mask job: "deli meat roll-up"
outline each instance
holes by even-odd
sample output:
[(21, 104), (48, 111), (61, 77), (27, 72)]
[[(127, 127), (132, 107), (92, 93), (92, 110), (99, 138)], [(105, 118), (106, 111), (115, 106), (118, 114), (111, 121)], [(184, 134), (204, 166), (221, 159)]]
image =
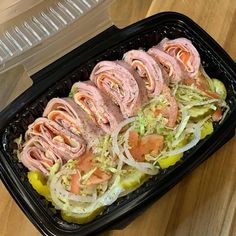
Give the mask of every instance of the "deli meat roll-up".
[(190, 77), (194, 77), (198, 74), (200, 65), (200, 57), (198, 52), (194, 46), (193, 45), (191, 41), (185, 38), (179, 38), (172, 40), (170, 40), (166, 38), (165, 38), (158, 44), (158, 48), (173, 57), (178, 61), (184, 72), (186, 76)]
[(145, 85), (144, 81), (140, 78), (138, 74), (134, 71), (130, 65), (122, 61), (102, 61), (96, 65), (91, 74), (90, 80), (94, 82), (99, 89), (110, 97), (113, 101), (113, 102), (119, 106), (121, 111), (124, 118), (127, 118), (136, 115), (138, 110), (141, 106), (147, 99)]
[(88, 115), (98, 126), (102, 128), (103, 131), (107, 133), (111, 133), (123, 119), (123, 117), (119, 108), (116, 104), (113, 103), (109, 97), (100, 91), (92, 81), (88, 81), (84, 82), (78, 82), (74, 84), (72, 88), (72, 92), (74, 100)]
[(132, 66), (133, 69), (137, 71), (140, 77), (144, 80), (147, 91), (149, 97), (153, 97), (158, 95), (160, 94), (162, 90), (163, 84), (168, 82), (163, 77), (161, 69), (153, 57), (141, 50), (131, 50), (124, 54), (124, 55), (123, 59)]
[(64, 97), (66, 98), (54, 98), (49, 101), (44, 111), (43, 116), (48, 118), (50, 120), (54, 121), (61, 126), (75, 135), (81, 135), (88, 143), (93, 139), (94, 139), (103, 133), (89, 118), (87, 114), (74, 102), (72, 98)]
[(54, 151), (53, 147), (43, 138), (39, 136), (34, 136), (24, 143), (23, 148), (18, 155), (19, 159), (24, 165), (26, 167), (31, 171), (37, 171), (41, 172), (44, 176), (49, 176), (50, 172), (50, 167), (51, 167), (58, 162), (60, 166), (61, 164), (62, 166), (62, 159), (59, 153), (55, 152)]
[(84, 139), (80, 136), (76, 135), (65, 129), (61, 126), (55, 122), (46, 118), (38, 118), (29, 126), (27, 131), (25, 135), (25, 142), (23, 145), (21, 150), (19, 150), (19, 160), (30, 170), (37, 170), (41, 172), (45, 175), (49, 175), (49, 170), (56, 162), (58, 160), (60, 165), (71, 159), (77, 159), (85, 152), (86, 148), (86, 143)]
[(150, 55), (154, 57), (156, 61), (160, 64), (165, 71), (169, 79), (170, 83), (174, 83), (179, 82), (182, 80), (182, 71), (176, 59), (171, 56), (168, 54), (162, 51), (156, 47), (152, 47), (147, 51)]

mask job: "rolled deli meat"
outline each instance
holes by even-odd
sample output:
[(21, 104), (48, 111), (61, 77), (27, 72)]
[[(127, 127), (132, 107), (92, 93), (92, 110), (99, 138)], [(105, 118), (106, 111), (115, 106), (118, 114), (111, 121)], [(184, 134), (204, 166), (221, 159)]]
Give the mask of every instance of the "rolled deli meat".
[(165, 80), (163, 76), (162, 71), (160, 67), (153, 57), (151, 56), (147, 53), (141, 50), (131, 50), (124, 54), (124, 55), (123, 59), (132, 66), (133, 69), (137, 71), (139, 75), (144, 81), (147, 91), (149, 97), (153, 97), (158, 95), (161, 93)]
[(148, 52), (151, 56), (155, 58), (155, 60), (159, 62), (159, 63), (165, 71), (171, 83), (176, 83), (181, 81), (182, 79), (182, 71), (176, 59), (168, 54), (162, 51), (156, 47), (153, 47), (149, 49)]
[(90, 80), (94, 82), (98, 88), (112, 99), (114, 103), (118, 105), (121, 111), (124, 118), (127, 118), (136, 115), (138, 110), (145, 101), (147, 101), (147, 97), (145, 85), (144, 81), (140, 77), (132, 68), (129, 64), (123, 61), (102, 61), (96, 65), (91, 74)]
[(158, 48), (176, 59), (179, 63), (183, 70), (186, 75), (192, 78), (196, 76), (198, 74), (200, 65), (200, 57), (198, 52), (194, 46), (193, 45), (191, 41), (185, 38), (180, 38), (172, 40), (170, 40), (166, 38), (165, 38), (158, 44)]
[(78, 82), (74, 84), (72, 89), (74, 92), (73, 96), (74, 100), (88, 115), (98, 126), (102, 128), (103, 131), (107, 133), (111, 133), (123, 119), (123, 117), (119, 108), (116, 104), (112, 102), (110, 98), (98, 89), (95, 84), (91, 81), (84, 82)]

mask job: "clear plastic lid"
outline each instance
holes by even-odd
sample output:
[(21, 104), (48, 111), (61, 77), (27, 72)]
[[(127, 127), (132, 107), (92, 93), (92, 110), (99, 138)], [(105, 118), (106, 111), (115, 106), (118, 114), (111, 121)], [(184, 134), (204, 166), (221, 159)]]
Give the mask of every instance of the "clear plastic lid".
[(57, 59), (106, 29), (112, 25), (109, 12), (110, 6), (113, 0), (1, 0), (0, 7), (0, 111), (33, 83), (30, 76)]
[(39, 66), (44, 67), (44, 61), (47, 63), (51, 62), (63, 54), (81, 44), (111, 25), (111, 23), (108, 10), (112, 1), (108, 0), (21, 0), (2, 0), (0, 6), (0, 73), (20, 64), (24, 66), (27, 71), (31, 74), (37, 71)]

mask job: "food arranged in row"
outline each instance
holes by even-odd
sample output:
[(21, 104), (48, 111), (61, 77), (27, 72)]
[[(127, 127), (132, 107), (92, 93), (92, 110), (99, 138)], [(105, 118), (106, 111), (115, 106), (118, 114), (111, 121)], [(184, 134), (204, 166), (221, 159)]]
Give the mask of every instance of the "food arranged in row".
[(80, 223), (85, 223), (92, 220), (103, 211), (104, 207), (111, 204), (121, 197), (136, 189), (152, 176), (158, 174), (159, 171), (173, 165), (182, 158), (184, 152), (190, 150), (202, 139), (213, 132), (213, 122), (221, 122), (229, 109), (225, 101), (226, 97), (226, 90), (224, 84), (219, 80), (209, 78), (202, 67), (198, 51), (188, 39), (182, 38), (171, 40), (165, 38), (157, 45), (151, 48), (146, 52), (142, 50), (132, 50), (125, 53), (122, 60), (112, 61), (101, 61), (94, 68), (88, 81), (74, 83), (68, 98), (54, 98), (49, 101), (42, 116), (29, 125), (24, 137), (16, 140), (18, 147), (17, 153), (19, 159), (29, 171), (28, 178), (34, 189), (54, 205), (56, 209), (61, 210), (62, 218), (69, 222)]

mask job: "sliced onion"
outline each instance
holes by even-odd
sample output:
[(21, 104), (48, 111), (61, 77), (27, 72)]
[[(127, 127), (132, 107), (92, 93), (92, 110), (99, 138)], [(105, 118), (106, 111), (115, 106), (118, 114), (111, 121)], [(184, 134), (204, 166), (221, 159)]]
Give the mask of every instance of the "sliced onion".
[(115, 178), (113, 183), (111, 187), (101, 196), (95, 201), (94, 202), (89, 204), (85, 207), (82, 207), (75, 205), (71, 210), (72, 213), (81, 214), (89, 213), (102, 206), (110, 205), (117, 200), (120, 195), (124, 190), (119, 186), (120, 178), (120, 177), (118, 174)]
[(117, 127), (113, 132), (111, 136), (112, 138), (112, 145), (114, 153), (117, 154), (118, 158), (123, 162), (129, 165), (130, 164), (127, 159), (123, 154), (123, 151), (120, 150), (117, 139), (118, 139), (118, 135), (119, 133), (122, 129), (124, 127), (128, 124), (131, 123), (137, 119), (134, 116), (133, 118), (129, 118), (120, 123)]
[(220, 124), (223, 122), (226, 116), (230, 110), (230, 107), (227, 105), (224, 106), (226, 109), (223, 114), (219, 123)]
[(187, 124), (190, 117), (187, 112), (188, 111), (184, 110), (182, 112), (182, 116), (180, 124), (178, 126), (175, 136), (176, 139), (181, 135), (185, 128)]
[(109, 205), (110, 205), (117, 200), (117, 199), (124, 190), (120, 187), (119, 188), (120, 177), (121, 176), (117, 175), (114, 181), (114, 182), (108, 191), (103, 195), (99, 198), (96, 200), (104, 206)]
[[(90, 203), (96, 201), (97, 197), (97, 195), (96, 191), (91, 195), (93, 196), (82, 196), (74, 194), (65, 190), (62, 184), (61, 183), (61, 179), (62, 175), (71, 175), (75, 174), (75, 171), (74, 170), (70, 170), (64, 169), (56, 174), (51, 180), (50, 187), (51, 196), (53, 201), (56, 205), (58, 208), (63, 209), (65, 206), (66, 202), (63, 201), (63, 199), (66, 199), (66, 201), (70, 201), (70, 200), (82, 203)], [(60, 199), (61, 197), (61, 201)]]
[(120, 171), (122, 169), (123, 165), (123, 161), (119, 159), (118, 161), (117, 170), (118, 171)]
[(193, 147), (200, 141), (201, 133), (200, 125), (196, 124), (198, 125), (195, 125), (194, 130), (194, 138), (186, 145), (178, 149), (171, 151), (165, 153), (165, 156), (171, 156), (179, 154), (184, 152), (192, 148)]

